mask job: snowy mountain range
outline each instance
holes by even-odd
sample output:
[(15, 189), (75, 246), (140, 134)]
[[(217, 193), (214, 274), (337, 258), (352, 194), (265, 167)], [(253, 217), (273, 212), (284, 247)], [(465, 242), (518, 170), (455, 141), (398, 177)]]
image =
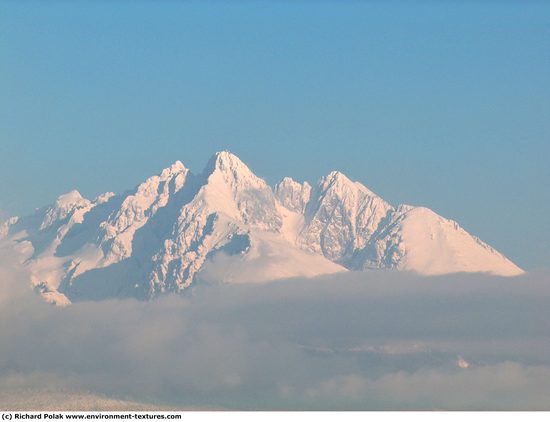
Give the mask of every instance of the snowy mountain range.
[(0, 226), (0, 236), (15, 241), (31, 274), (32, 284), (49, 301), (60, 304), (81, 300), (97, 300), (115, 297), (134, 297), (145, 299), (167, 292), (181, 292), (193, 283), (213, 281), (232, 282), (259, 282), (298, 276), (308, 277), (352, 270), (387, 269), (413, 271), (428, 275), (462, 272), (482, 272), (510, 276), (521, 274), (521, 269), (497, 251), (461, 228), (456, 222), (444, 218), (427, 208), (404, 205), (394, 207), (360, 183), (352, 181), (340, 172), (334, 171), (319, 180), (315, 187), (286, 177), (272, 189), (264, 180), (258, 177), (236, 156), (228, 152), (219, 152), (212, 157), (201, 174), (193, 174), (179, 161), (124, 194), (105, 193), (93, 200), (83, 198), (76, 190), (62, 195), (53, 204), (37, 210), (32, 216), (9, 219)]

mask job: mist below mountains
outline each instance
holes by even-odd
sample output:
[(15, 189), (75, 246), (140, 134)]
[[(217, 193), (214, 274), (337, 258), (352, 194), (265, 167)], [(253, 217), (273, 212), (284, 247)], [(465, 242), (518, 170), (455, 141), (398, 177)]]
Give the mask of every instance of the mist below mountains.
[(50, 306), (30, 289), (28, 268), (17, 266), (12, 252), (3, 248), (0, 257), (0, 320), (0, 405), (5, 409), (71, 408), (71, 399), (81, 409), (207, 408), (219, 409), (550, 409), (550, 324), (550, 273), (540, 272), (511, 278), (474, 274), (460, 274), (429, 277), (391, 271), (353, 272), (264, 283), (199, 285), (184, 295), (168, 294), (147, 302), (129, 298), (77, 303), (67, 307)]

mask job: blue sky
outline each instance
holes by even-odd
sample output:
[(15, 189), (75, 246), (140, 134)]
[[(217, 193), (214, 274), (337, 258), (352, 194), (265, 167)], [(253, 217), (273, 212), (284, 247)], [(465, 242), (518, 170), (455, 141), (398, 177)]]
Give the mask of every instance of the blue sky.
[(424, 205), (456, 221), (527, 269), (550, 266), (550, 6), (549, 2), (366, 2), (191, 2), (75, 1), (56, 2), (0, 1), (0, 215), (26, 214), (74, 187), (90, 198), (107, 190), (121, 192), (179, 159), (198, 173), (215, 150), (229, 149), (241, 157), (258, 174), (273, 184), (284, 175), (313, 182), (335, 168), (360, 181), (391, 202)]

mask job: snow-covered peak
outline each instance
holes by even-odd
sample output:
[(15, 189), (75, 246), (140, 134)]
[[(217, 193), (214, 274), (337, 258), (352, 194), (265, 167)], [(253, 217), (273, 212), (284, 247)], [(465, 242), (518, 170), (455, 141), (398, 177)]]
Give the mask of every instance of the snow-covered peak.
[(135, 232), (145, 225), (149, 219), (160, 209), (166, 206), (170, 200), (184, 185), (189, 171), (180, 161), (176, 161), (173, 165), (163, 170), (159, 175), (150, 177), (138, 186), (134, 192), (126, 196), (117, 212), (113, 213), (101, 226), (103, 232), (101, 243), (108, 246), (104, 247), (105, 255), (103, 265), (107, 265), (121, 260), (128, 257), (132, 254), (132, 243)]
[(284, 177), (275, 187), (275, 194), (277, 198), (283, 206), (292, 211), (299, 212), (303, 212), (310, 198), (311, 191), (311, 187), (308, 182), (300, 183), (295, 181), (289, 177)]
[(320, 185), (322, 189), (326, 189), (337, 184), (342, 185), (347, 184), (351, 184), (353, 183), (347, 176), (342, 173), (338, 171), (332, 171), (326, 176), (321, 178), (319, 185)]
[(275, 237), (281, 232), (282, 218), (278, 211), (278, 205), (272, 190), (263, 179), (258, 177), (234, 154), (224, 151), (215, 154), (210, 160), (202, 174), (195, 181), (198, 189), (192, 200), (184, 205), (180, 210), (171, 231), (171, 237), (165, 241), (162, 249), (153, 258), (154, 265), (151, 278), (152, 282), (150, 293), (172, 289), (179, 291), (190, 285), (196, 274), (204, 264), (207, 258), (218, 251), (234, 254), (246, 253), (250, 245), (250, 232), (255, 231), (272, 233)]
[(423, 274), (440, 274), (462, 271), (481, 271), (504, 275), (520, 274), (521, 270), (494, 249), (468, 233), (452, 220), (447, 220), (426, 208), (403, 205), (395, 208), (360, 183), (352, 180), (339, 171), (332, 171), (312, 188), (307, 182), (300, 183), (289, 177), (283, 178), (273, 189), (234, 154), (224, 151), (214, 154), (201, 175), (192, 175), (182, 162), (178, 161), (141, 183), (133, 190), (120, 195), (105, 193), (90, 201), (75, 191), (62, 195), (50, 206), (39, 209), (32, 215), (0, 224), (0, 237), (28, 241), (30, 258), (26, 261), (32, 275), (32, 281), (46, 298), (63, 293), (71, 300), (95, 299), (119, 296), (150, 297), (161, 292), (180, 291), (188, 287), (211, 258), (228, 259), (228, 265), (221, 265), (221, 279), (233, 281), (236, 267), (244, 270), (244, 279), (271, 279), (284, 276), (322, 274), (345, 268), (356, 270), (372, 268), (416, 271)]
[(396, 209), (396, 213), (399, 214), (403, 214), (412, 210), (416, 208), (415, 206), (407, 204), (400, 204)]
[(53, 205), (48, 208), (39, 229), (43, 230), (51, 226), (56, 222), (65, 219), (73, 210), (81, 208), (89, 207), (92, 202), (85, 198), (76, 190), (73, 190), (58, 197)]
[(321, 179), (312, 194), (305, 211), (305, 226), (302, 231), (299, 241), (305, 248), (313, 252), (321, 253), (331, 260), (341, 263), (346, 263), (352, 256), (355, 250), (365, 247), (372, 235), (393, 207), (360, 183), (352, 181), (342, 173), (337, 171), (333, 171)]
[(276, 184), (275, 189), (276, 192), (283, 190), (290, 189), (293, 191), (310, 190), (311, 188), (310, 184), (306, 181), (302, 183), (296, 181), (290, 177), (284, 177), (280, 182)]
[(382, 206), (382, 208), (389, 209), (393, 207), (361, 183), (353, 181), (339, 171), (332, 171), (326, 176), (321, 178), (315, 191), (316, 199), (312, 202), (310, 212), (315, 211), (318, 206), (322, 206), (323, 203), (338, 203), (344, 206), (347, 210), (349, 215), (354, 215), (361, 212), (366, 202), (373, 202)]
[(234, 196), (239, 192), (254, 190), (272, 190), (265, 181), (254, 174), (245, 163), (240, 160), (237, 156), (227, 151), (224, 151), (215, 153), (209, 161), (203, 173), (207, 180), (207, 183), (212, 187), (218, 186), (222, 190), (221, 185), (228, 185)]
[(522, 274), (522, 270), (497, 251), (476, 237), (469, 234), (455, 221), (441, 217), (430, 209), (423, 207), (402, 206), (396, 210), (388, 226), (371, 246), (368, 254), (371, 261), (367, 260), (366, 267), (379, 268), (383, 266), (433, 275), (455, 272), (485, 272), (499, 275), (510, 276)]
[(369, 196), (378, 197), (376, 194), (360, 182), (353, 181), (344, 174), (338, 171), (332, 171), (326, 176), (321, 178), (318, 185), (321, 191), (332, 191), (336, 193), (345, 194), (351, 192), (360, 192), (365, 195)]
[(87, 202), (87, 200), (81, 196), (81, 194), (77, 190), (73, 190), (69, 192), (61, 195), (56, 199), (55, 206), (59, 208), (63, 208), (65, 209)]
[(162, 171), (160, 175), (161, 180), (165, 180), (170, 178), (173, 176), (186, 171), (187, 170), (185, 166), (181, 161), (177, 160), (170, 166)]
[(207, 166), (207, 172), (213, 172), (217, 170), (223, 172), (228, 172), (237, 174), (242, 173), (246, 174), (251, 172), (247, 165), (238, 157), (234, 154), (228, 151), (222, 151), (216, 153), (211, 157)]
[(210, 160), (203, 173), (204, 184), (197, 195), (197, 199), (203, 202), (208, 209), (214, 212), (224, 214), (234, 220), (244, 222), (245, 224), (269, 230), (279, 230), (281, 226), (281, 219), (277, 212), (275, 197), (271, 188), (265, 181), (257, 176), (235, 155), (227, 151), (223, 151), (215, 154)]
[(116, 194), (113, 192), (106, 192), (104, 193), (99, 195), (95, 198), (93, 202), (96, 204), (102, 204), (110, 200)]
[(333, 181), (338, 181), (336, 180), (345, 181), (350, 181), (350, 180), (346, 175), (341, 172), (337, 170), (332, 170), (325, 178), (326, 180)]
[[(135, 193), (129, 196), (124, 203), (131, 203), (135, 206), (143, 206), (146, 208), (150, 206), (150, 201), (158, 200), (160, 195), (166, 197), (171, 193), (175, 193), (182, 187), (188, 172), (184, 165), (179, 161), (177, 161), (169, 167), (162, 170), (162, 172), (158, 175), (150, 177), (138, 186)], [(175, 186), (168, 186), (171, 184)]]

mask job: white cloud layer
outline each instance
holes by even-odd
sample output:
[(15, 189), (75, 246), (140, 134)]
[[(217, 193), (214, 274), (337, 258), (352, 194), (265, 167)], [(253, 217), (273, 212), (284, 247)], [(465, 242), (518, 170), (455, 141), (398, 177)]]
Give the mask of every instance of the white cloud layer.
[(136, 402), (164, 407), (282, 409), (550, 409), (550, 273), (542, 272), (509, 279), (479, 275), (458, 275), (426, 278), (410, 274), (374, 272), (340, 274), (311, 280), (297, 279), (257, 285), (205, 285), (182, 297), (164, 297), (148, 303), (131, 300), (79, 303), (62, 309), (43, 303), (30, 289), (27, 275), (17, 267), (17, 257), (4, 247), (0, 251), (0, 407), (21, 407), (23, 402), (42, 408), (80, 398), (82, 407), (137, 406)]

